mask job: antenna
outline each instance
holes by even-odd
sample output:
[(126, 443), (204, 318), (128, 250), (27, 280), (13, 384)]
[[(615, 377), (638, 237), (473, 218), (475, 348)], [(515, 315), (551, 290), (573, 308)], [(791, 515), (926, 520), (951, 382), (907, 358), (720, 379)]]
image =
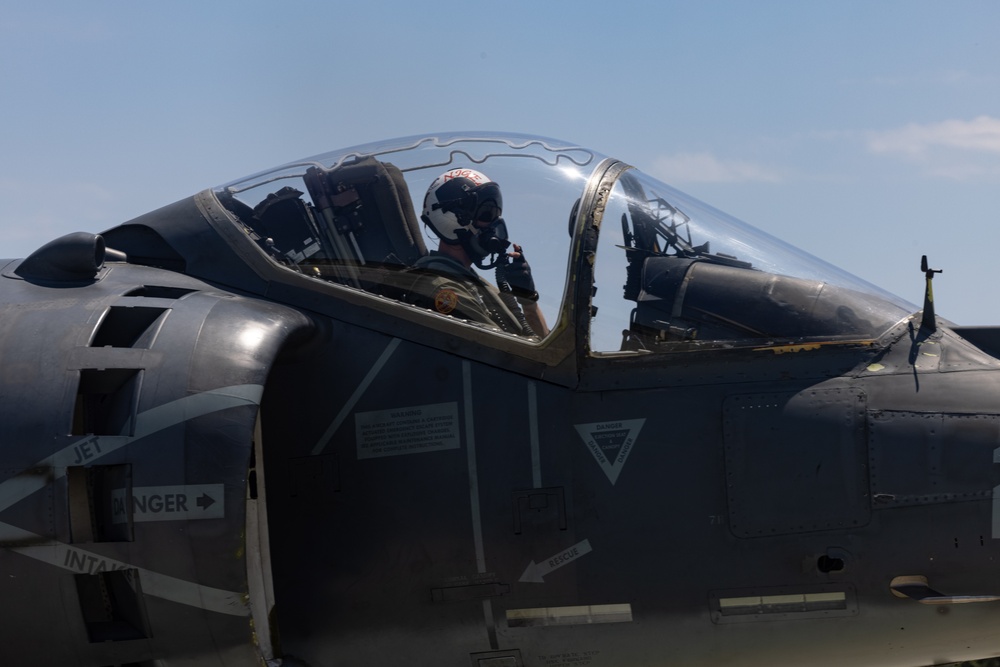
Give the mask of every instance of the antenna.
[(927, 256), (923, 255), (921, 261), (921, 271), (925, 274), (926, 282), (921, 327), (931, 332), (936, 331), (936, 326), (932, 282), (935, 273), (942, 273), (944, 270), (930, 269), (928, 263)]

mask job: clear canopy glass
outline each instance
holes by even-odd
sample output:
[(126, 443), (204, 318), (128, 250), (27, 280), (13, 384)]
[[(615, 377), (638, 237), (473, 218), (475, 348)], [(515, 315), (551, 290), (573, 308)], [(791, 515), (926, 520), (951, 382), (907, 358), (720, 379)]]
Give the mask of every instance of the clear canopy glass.
[(603, 216), (597, 258), (594, 305), (598, 308), (591, 327), (591, 348), (596, 351), (633, 350), (664, 351), (740, 345), (776, 345), (802, 341), (872, 340), (916, 310), (903, 300), (633, 169), (624, 173), (615, 184)]
[[(589, 351), (600, 353), (618, 351), (665, 352), (751, 345), (778, 345), (796, 341), (873, 339), (916, 310), (912, 305), (698, 201), (634, 169), (606, 170), (614, 162), (588, 149), (545, 138), (503, 134), (463, 133), (404, 138), (331, 152), (229, 183), (215, 190), (244, 231), (272, 261), (284, 269), (321, 281), (377, 294), (446, 317), (460, 325), (483, 328), (536, 345), (551, 331), (571, 326), (572, 312), (592, 312)], [(415, 274), (441, 273), (440, 264), (426, 262), (445, 243), (421, 221), (427, 188), (445, 172), (456, 168), (477, 169), (502, 189), (502, 214), (510, 241), (521, 248), (538, 294), (538, 302), (505, 293), (505, 276), (466, 265), (464, 272), (451, 268), (438, 279), (416, 281)], [(593, 289), (575, 289), (582, 260), (594, 258), (593, 233), (573, 244), (573, 233), (586, 233), (589, 226), (599, 227)], [(499, 310), (537, 312), (544, 325), (523, 329), (502, 323)], [(610, 197), (586, 197), (612, 171), (617, 180), (602, 183)], [(491, 258), (505, 264), (503, 253)]]
[[(465, 323), (515, 334), (489, 317), (490, 310), (528, 308), (533, 304), (489, 302), (498, 282), (491, 270), (450, 277), (484, 283), (475, 291), (454, 283), (431, 283), (429, 294), (415, 294), (412, 273), (419, 259), (438, 249), (442, 241), (420, 220), (428, 187), (442, 174), (458, 167), (478, 170), (502, 188), (503, 214), (510, 242), (521, 247), (539, 295), (537, 307), (547, 324), (545, 330), (521, 337), (528, 341), (541, 339), (560, 316), (571, 260), (569, 218), (574, 204), (602, 156), (574, 145), (535, 137), (466, 133), (401, 139), (331, 152), (227, 184), (215, 191), (269, 257), (289, 270), (426, 307)], [(463, 300), (487, 300), (487, 305), (464, 308)]]

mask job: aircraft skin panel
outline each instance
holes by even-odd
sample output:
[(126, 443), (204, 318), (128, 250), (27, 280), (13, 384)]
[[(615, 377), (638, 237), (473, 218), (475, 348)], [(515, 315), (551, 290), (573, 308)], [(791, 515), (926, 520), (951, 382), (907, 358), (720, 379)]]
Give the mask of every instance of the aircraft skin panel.
[[(616, 161), (575, 145), (535, 137), (460, 133), (399, 139), (317, 156), (193, 195), (96, 235), (81, 232), (54, 240), (23, 260), (0, 260), (0, 653), (20, 665), (185, 667), (375, 665), (482, 667), (642, 667), (709, 664), (914, 667), (1000, 655), (1000, 582), (1000, 370), (992, 328), (956, 328)], [(479, 229), (480, 267), (428, 277), (419, 263), (445, 241), (420, 218), (444, 211)], [(471, 180), (458, 199), (438, 199), (440, 182)], [(531, 269), (505, 253), (515, 239)]]
[[(931, 568), (962, 590), (981, 590), (984, 582), (965, 576), (950, 558), (990, 558), (989, 542), (963, 532), (957, 552), (952, 535), (934, 548), (908, 516), (874, 497), (888, 471), (868, 472), (887, 456), (873, 450), (873, 420), (883, 419), (887, 383), (913, 383), (912, 375), (880, 376), (864, 369), (856, 379), (761, 381), (739, 385), (700, 382), (682, 388), (576, 392), (401, 342), (378, 364), (395, 339), (344, 329), (336, 340), (354, 351), (349, 366), (333, 351), (310, 361), (355, 379), (327, 394), (288, 401), (282, 390), (263, 400), (271, 428), (287, 434), (286, 420), (313, 424), (303, 442), (268, 458), (272, 531), (282, 645), (288, 655), (321, 665), (339, 658), (363, 664), (392, 659), (400, 645), (418, 665), (440, 661), (439, 628), (448, 627), (448, 647), (498, 657), (516, 649), (523, 664), (541, 664), (555, 654), (560, 665), (587, 657), (591, 664), (655, 664), (665, 647), (643, 639), (650, 626), (698, 638), (669, 645), (680, 662), (732, 659), (731, 641), (754, 647), (754, 664), (781, 659), (789, 644), (799, 651), (843, 637), (910, 630), (937, 635), (937, 618), (915, 603), (909, 609), (888, 594), (888, 581), (859, 575), (872, 562), (892, 557), (891, 569), (924, 571), (931, 556), (947, 566)], [(962, 526), (971, 510), (982, 530), (990, 529), (992, 471), (972, 482), (980, 492), (959, 502), (939, 498), (938, 519)], [(314, 460), (308, 446), (329, 429), (329, 417), (313, 419), (325, 402), (354, 405)], [(971, 605), (968, 632), (987, 632), (995, 617)], [(825, 650), (832, 665), (858, 657), (847, 640)], [(765, 638), (785, 623), (796, 629), (796, 641), (772, 647)], [(952, 630), (934, 644), (961, 656), (961, 634)], [(299, 366), (279, 366), (272, 377), (276, 387), (304, 372)], [(742, 405), (756, 417), (738, 422), (725, 415), (724, 406)], [(985, 427), (962, 437), (988, 448), (994, 437)], [(810, 445), (781, 462), (779, 443)], [(681, 484), (677, 472), (687, 479), (731, 479), (728, 484)], [(929, 373), (920, 377), (926, 389), (949, 378)], [(988, 410), (993, 399), (984, 395), (965, 410)], [(782, 421), (757, 412), (766, 405), (786, 416)], [(295, 535), (310, 535), (308, 549), (295, 544)], [(836, 445), (842, 424), (849, 448)], [(339, 633), (319, 633), (321, 627), (342, 628)]]
[[(4, 295), (17, 300), (2, 306), (0, 346), (13, 368), (33, 366), (32, 373), (5, 373), (0, 381), (5, 438), (0, 486), (0, 525), (5, 595), (20, 595), (20, 582), (51, 581), (53, 587), (35, 586), (27, 597), (39, 602), (24, 608), (5, 607), (0, 640), (6, 656), (24, 656), (32, 664), (107, 664), (111, 640), (115, 655), (133, 662), (180, 649), (212, 655), (221, 646), (253, 660), (242, 539), (250, 440), (267, 374), (280, 346), (312, 325), (300, 314), (272, 304), (252, 302), (173, 273), (122, 264), (88, 286), (43, 285), (6, 278)], [(29, 627), (52, 627), (52, 641), (41, 644), (33, 639)], [(39, 405), (52, 406), (40, 422)]]

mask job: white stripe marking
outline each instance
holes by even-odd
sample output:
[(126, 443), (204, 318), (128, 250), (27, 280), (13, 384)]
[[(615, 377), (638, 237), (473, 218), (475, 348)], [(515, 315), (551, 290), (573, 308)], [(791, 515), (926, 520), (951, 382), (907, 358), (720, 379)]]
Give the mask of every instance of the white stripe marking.
[[(59, 542), (51, 542), (44, 537), (10, 524), (0, 523), (0, 539), (11, 542), (23, 541), (47, 543), (6, 549), (63, 569), (81, 573), (91, 573), (121, 569), (136, 569), (140, 574), (144, 593), (167, 600), (229, 615), (245, 616), (250, 615), (241, 593), (221, 590), (140, 568)], [(96, 443), (93, 456), (88, 463), (137, 440), (193, 418), (229, 408), (259, 403), (264, 386), (254, 384), (225, 387), (184, 397), (141, 413), (137, 417), (135, 435), (131, 437), (113, 436), (87, 436), (53, 454), (31, 468), (52, 467), (53, 478), (57, 479), (66, 475), (66, 467), (76, 460), (76, 448), (85, 443)], [(0, 484), (0, 512), (44, 487), (50, 481), (47, 477), (23, 473)]]
[[(100, 572), (135, 568), (139, 574), (143, 593), (185, 605), (234, 616), (248, 616), (250, 612), (241, 593), (217, 589), (130, 565), (101, 555), (59, 542), (50, 542), (46, 544), (21, 547), (8, 547), (10, 550), (59, 568), (83, 574), (94, 574)], [(45, 538), (14, 526), (0, 523), (0, 534), (5, 539), (22, 541), (41, 540)]]
[(478, 573), (486, 573), (486, 568), (480, 510), (474, 428), (473, 401), (471, 378), (471, 366), (469, 361), (462, 361), (463, 376), (464, 411), (466, 426), (466, 432), (470, 498), (474, 540)]
[(388, 345), (335, 418), (318, 441), (311, 452), (313, 456), (321, 454), (329, 442), (360, 398), (372, 383), (401, 342), (399, 338), (394, 338)]
[(998, 486), (993, 488), (992, 495), (992, 531), (991, 535), (992, 539), (1000, 539), (1000, 486)]
[[(229, 408), (259, 403), (264, 386), (254, 384), (230, 386), (190, 395), (140, 413), (137, 418), (134, 436), (87, 436), (78, 440), (40, 461), (29, 469), (51, 467), (54, 479), (62, 478), (66, 473), (66, 467), (76, 464), (78, 457), (77, 449), (86, 443), (95, 454), (86, 463), (91, 463), (110, 453), (147, 436), (194, 418)], [(26, 471), (0, 484), (0, 512), (44, 487), (50, 481), (44, 477)]]
[(541, 474), (540, 449), (538, 427), (538, 417), (537, 390), (535, 382), (528, 382), (528, 411), (529, 433), (531, 452), (533, 488), (541, 488)]

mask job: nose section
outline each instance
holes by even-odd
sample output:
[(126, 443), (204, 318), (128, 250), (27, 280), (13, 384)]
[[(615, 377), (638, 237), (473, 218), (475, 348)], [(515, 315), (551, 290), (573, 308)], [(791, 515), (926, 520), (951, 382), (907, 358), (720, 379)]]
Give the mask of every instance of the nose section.
[[(997, 449), (1000, 445), (1000, 414), (975, 413), (959, 414), (950, 411), (934, 412), (901, 409), (870, 411), (867, 417), (868, 442), (872, 506), (875, 511), (899, 508), (962, 505), (969, 509), (968, 503), (983, 503), (983, 509), (990, 507), (991, 520), (980, 527), (977, 533), (991, 538), (997, 521), (992, 516), (994, 489), (1000, 482)], [(952, 374), (948, 379), (948, 384), (985, 379)], [(928, 383), (924, 381), (922, 389), (929, 391)], [(1000, 375), (1000, 371), (993, 371), (990, 376)], [(1000, 398), (1000, 394), (988, 392)]]
[(1000, 326), (966, 326), (964, 327), (953, 327), (954, 332), (983, 352), (997, 359), (1000, 359)]

